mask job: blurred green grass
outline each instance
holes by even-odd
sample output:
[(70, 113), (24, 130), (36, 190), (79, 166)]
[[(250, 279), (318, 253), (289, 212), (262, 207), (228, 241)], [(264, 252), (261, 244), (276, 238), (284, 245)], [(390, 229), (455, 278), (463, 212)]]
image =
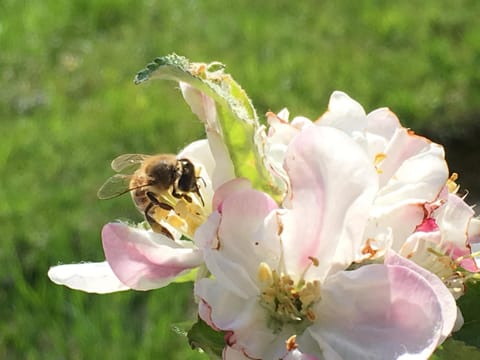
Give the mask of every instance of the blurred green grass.
[[(388, 105), (408, 127), (455, 145), (447, 153), (454, 161), (452, 170), (473, 168), (462, 160), (476, 148), (477, 120), (480, 113), (480, 2), (472, 0), (392, 3), (381, 1), (349, 2), (304, 1), (226, 2), (212, 0), (140, 1), (86, 0), (81, 2), (1, 0), (0, 5), (0, 240), (0, 261), (4, 270), (0, 274), (0, 359), (77, 359), (94, 358), (117, 359), (199, 359), (203, 356), (189, 352), (186, 340), (170, 331), (170, 323), (182, 321), (195, 313), (188, 283), (148, 292), (130, 292), (108, 295), (88, 295), (54, 285), (45, 277), (49, 266), (61, 263), (103, 260), (99, 233), (103, 224), (118, 218), (140, 219), (127, 196), (103, 203), (95, 198), (97, 188), (111, 173), (108, 162), (117, 155), (129, 152), (147, 153), (175, 152), (188, 143), (203, 136), (202, 128), (184, 103), (174, 83), (152, 82), (137, 88), (132, 83), (133, 75), (154, 57), (175, 52), (196, 61), (221, 61), (250, 95), (260, 115), (288, 107), (292, 114), (315, 118), (325, 111), (330, 93), (335, 89), (345, 90), (368, 110)], [(463, 184), (475, 190), (476, 174), (474, 168)]]

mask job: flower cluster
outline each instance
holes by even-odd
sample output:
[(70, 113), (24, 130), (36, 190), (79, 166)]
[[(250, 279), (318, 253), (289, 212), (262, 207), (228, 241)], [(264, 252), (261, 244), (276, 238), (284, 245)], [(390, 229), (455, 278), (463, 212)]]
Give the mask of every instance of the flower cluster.
[[(463, 319), (455, 301), (464, 294), (468, 282), (479, 271), (471, 247), (480, 241), (480, 222), (459, 193), (455, 174), (449, 174), (442, 147), (402, 126), (394, 113), (385, 107), (366, 114), (361, 105), (342, 92), (336, 91), (331, 96), (327, 112), (315, 121), (302, 117), (289, 118), (288, 110), (267, 114), (267, 126), (260, 126), (250, 110), (252, 122), (243, 121), (242, 114), (249, 113), (249, 103), (231, 96), (238, 94), (238, 88), (215, 62), (213, 69), (206, 64), (178, 65), (161, 58), (156, 67), (173, 66), (193, 76), (193, 80), (180, 82), (184, 98), (205, 125), (207, 138), (192, 143), (178, 154), (177, 159), (189, 159), (198, 171), (195, 177), (202, 202), (193, 193), (179, 192), (174, 173), (171, 188), (160, 191), (152, 181), (144, 184), (152, 205), (144, 214), (169, 231), (158, 231), (147, 225), (133, 226), (118, 222), (105, 225), (101, 234), (106, 262), (54, 266), (48, 273), (53, 282), (84, 291), (104, 293), (130, 289), (145, 290), (163, 287), (197, 269), (194, 290), (200, 318), (213, 329), (225, 334), (224, 359), (426, 359), (454, 331), (462, 327)], [(224, 118), (225, 106), (233, 114), (232, 119), (248, 130), (237, 134)], [(256, 160), (254, 171), (243, 169), (246, 158)], [(226, 96), (223, 92), (225, 87), (231, 90)]]

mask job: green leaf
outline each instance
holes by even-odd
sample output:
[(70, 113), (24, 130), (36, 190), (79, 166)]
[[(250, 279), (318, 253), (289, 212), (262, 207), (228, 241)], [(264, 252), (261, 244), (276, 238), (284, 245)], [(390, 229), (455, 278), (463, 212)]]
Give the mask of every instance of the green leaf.
[(256, 134), (260, 127), (254, 107), (245, 92), (240, 86), (229, 74), (223, 73), (224, 65), (217, 62), (208, 64), (202, 63), (192, 63), (184, 57), (173, 54), (157, 58), (144, 69), (138, 72), (134, 80), (135, 84), (140, 84), (150, 79), (163, 79), (186, 83), (198, 91), (211, 98), (214, 102), (217, 115), (216, 121), (220, 129), (219, 133), (227, 148), (235, 169), (235, 176), (249, 179), (254, 187), (264, 191), (275, 197), (279, 198), (280, 190), (275, 187), (274, 182), (263, 163), (263, 143), (254, 141)]
[(177, 334), (181, 336), (186, 337), (188, 336), (188, 333), (195, 323), (192, 319), (187, 321), (179, 322), (171, 324), (171, 329)]
[(177, 283), (192, 282), (196, 280), (198, 271), (198, 268), (194, 268), (190, 270), (190, 271), (183, 275), (176, 278), (174, 278), (176, 279), (172, 282)]
[(190, 329), (187, 334), (190, 346), (194, 349), (201, 349), (212, 359), (221, 359), (223, 350), (226, 345), (224, 338), (224, 333), (222, 332), (215, 331), (202, 320), (198, 318), (198, 320)]
[(464, 319), (464, 325), (459, 331), (454, 333), (453, 336), (455, 339), (463, 341), (467, 344), (480, 348), (480, 282), (474, 282), (472, 281), (467, 283), (465, 294), (460, 298), (457, 302), (462, 312)]
[(461, 341), (456, 340), (452, 338), (448, 338), (442, 345), (432, 356), (429, 360), (467, 360), (480, 359), (480, 352), (478, 348), (468, 345)]

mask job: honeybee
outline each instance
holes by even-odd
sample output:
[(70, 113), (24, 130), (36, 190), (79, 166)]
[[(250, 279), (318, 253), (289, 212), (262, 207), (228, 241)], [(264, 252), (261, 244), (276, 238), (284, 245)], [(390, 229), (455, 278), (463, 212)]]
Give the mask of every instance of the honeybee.
[(192, 203), (192, 194), (201, 202), (201, 206), (205, 206), (198, 183), (201, 178), (198, 174), (198, 170), (188, 158), (178, 158), (173, 154), (146, 155), (140, 154), (124, 154), (114, 159), (111, 164), (112, 169), (118, 172), (104, 183), (98, 191), (97, 196), (101, 199), (110, 199), (121, 195), (130, 191), (135, 205), (139, 211), (143, 213), (146, 220), (150, 225), (153, 231), (161, 233), (173, 239), (171, 232), (157, 221), (155, 215), (158, 210), (166, 214), (174, 210), (174, 203), (172, 197), (177, 201), (182, 199), (188, 203)]

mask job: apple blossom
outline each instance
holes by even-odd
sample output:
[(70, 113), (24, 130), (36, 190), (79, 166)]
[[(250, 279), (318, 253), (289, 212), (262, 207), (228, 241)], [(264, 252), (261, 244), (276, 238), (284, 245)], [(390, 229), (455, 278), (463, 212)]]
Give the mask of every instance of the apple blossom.
[(314, 124), (323, 127), (332, 127), (343, 131), (359, 144), (370, 160), (370, 164), (375, 167), (379, 181), (379, 188), (373, 206), (370, 210), (370, 218), (364, 235), (365, 245), (363, 251), (367, 253), (374, 249), (382, 252), (389, 247), (398, 251), (405, 240), (424, 219), (424, 205), (435, 200), (444, 186), (448, 178), (448, 170), (442, 147), (421, 136), (416, 135), (409, 129), (402, 127), (397, 117), (387, 108), (376, 109), (367, 115), (361, 105), (343, 92), (335, 91), (331, 96), (327, 112), (314, 122), (304, 117), (295, 117), (289, 124), (288, 119), (288, 111), (283, 110), (277, 115), (268, 113), (269, 129), (265, 139), (268, 158), (275, 173), (285, 177), (281, 170), (284, 154), (289, 142), (308, 124)]
[[(471, 247), (476, 250), (479, 232), (478, 220), (474, 218), (474, 211), (457, 195), (456, 174), (448, 178), (448, 171), (442, 147), (402, 127), (397, 117), (389, 110), (385, 108), (376, 110), (367, 115), (359, 104), (343, 93), (337, 91), (332, 94), (328, 111), (314, 123), (318, 126), (332, 126), (345, 132), (360, 145), (368, 155), (378, 174), (379, 180), (379, 190), (370, 211), (370, 217), (366, 227), (362, 252), (366, 259), (380, 259), (388, 249), (393, 249), (438, 276), (457, 299), (464, 294), (466, 283), (478, 269), (477, 263), (472, 260)], [(284, 110), (277, 115), (270, 113), (268, 118), (270, 127), (267, 139), (272, 159), (277, 160), (277, 169), (288, 144), (310, 120), (298, 116), (288, 123), (288, 112)], [(460, 328), (463, 322), (460, 311), (455, 329)]]
[(266, 194), (249, 188), (244, 180), (226, 184), (228, 191), (219, 188), (214, 199), (214, 212), (195, 234), (195, 244), (204, 251), (205, 264), (214, 277), (197, 280), (194, 293), (200, 298), (199, 315), (215, 329), (225, 331), (227, 344), (236, 359), (241, 352), (246, 358), (299, 358), (303, 352), (306, 358), (333, 359), (347, 358), (366, 359), (405, 358), (427, 358), (451, 331), (456, 317), (455, 301), (440, 280), (406, 259), (389, 252), (385, 264), (366, 265), (354, 270), (348, 270), (357, 255), (370, 209), (377, 193), (378, 176), (369, 159), (357, 143), (344, 133), (334, 128), (309, 126), (297, 134), (286, 148), (284, 166), (291, 187), (282, 208)]
[(361, 105), (343, 92), (336, 91), (331, 95), (327, 112), (315, 121), (296, 116), (290, 123), (288, 110), (267, 114), (268, 128), (259, 124), (254, 108), (242, 88), (226, 72), (220, 63), (191, 63), (174, 54), (154, 60), (134, 78), (137, 85), (153, 77), (178, 81), (185, 100), (204, 125), (207, 139), (191, 143), (177, 156), (189, 159), (200, 172), (202, 202), (171, 196), (168, 206), (150, 215), (169, 232), (156, 233), (145, 224), (108, 223), (102, 229), (102, 242), (106, 261), (53, 266), (48, 274), (52, 282), (88, 292), (105, 293), (130, 289), (147, 290), (165, 286), (201, 269), (194, 285), (203, 330), (211, 328), (225, 335), (222, 355), (224, 359), (426, 359), (464, 321), (455, 301), (463, 294), (466, 282), (477, 272), (480, 261), (470, 249), (480, 246), (480, 221), (458, 193), (454, 175), (449, 178), (443, 147), (402, 127), (396, 115), (384, 107), (367, 114)]

